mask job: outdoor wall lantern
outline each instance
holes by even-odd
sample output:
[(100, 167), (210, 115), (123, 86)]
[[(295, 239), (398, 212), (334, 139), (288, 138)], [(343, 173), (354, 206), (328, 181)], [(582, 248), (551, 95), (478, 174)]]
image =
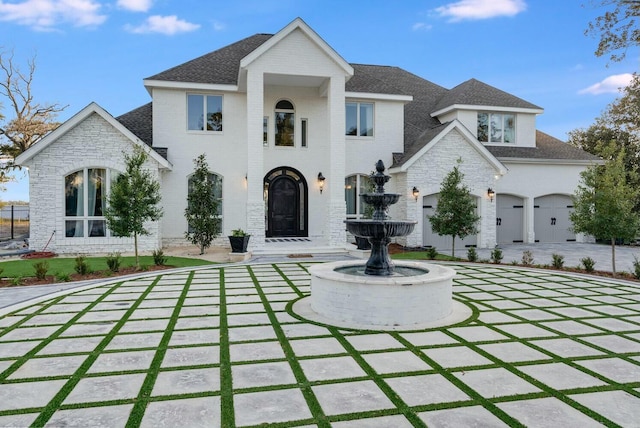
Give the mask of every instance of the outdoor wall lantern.
[(493, 202), (494, 196), (495, 196), (495, 192), (492, 188), (488, 188), (487, 193), (488, 197), (489, 197), (491, 202)]
[(419, 194), (419, 190), (418, 188), (414, 186), (412, 192), (412, 194), (416, 201), (418, 200)]
[(324, 186), (325, 180), (326, 179), (323, 175), (322, 172), (319, 172), (317, 178), (319, 186), (320, 192), (322, 194)]

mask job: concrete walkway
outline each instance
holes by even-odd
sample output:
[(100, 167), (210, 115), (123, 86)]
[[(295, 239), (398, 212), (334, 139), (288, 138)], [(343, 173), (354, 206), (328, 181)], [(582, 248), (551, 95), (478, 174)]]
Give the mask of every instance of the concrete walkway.
[(396, 332), (357, 331), (310, 323), (291, 311), (291, 303), (311, 292), (306, 259), (287, 262), (218, 266), (165, 272), (134, 278), (122, 278), (68, 290), (0, 310), (0, 426), (155, 427), (255, 427), (270, 424), (280, 427), (419, 427), (508, 426), (555, 427), (640, 426), (640, 288), (637, 284), (505, 266), (458, 264), (453, 296), (474, 311), (472, 316), (460, 324), (434, 329)]

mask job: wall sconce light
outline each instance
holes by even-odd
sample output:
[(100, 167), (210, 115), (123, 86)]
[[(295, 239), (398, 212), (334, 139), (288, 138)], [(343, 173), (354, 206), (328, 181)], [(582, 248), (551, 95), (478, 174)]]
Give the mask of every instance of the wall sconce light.
[(414, 186), (412, 192), (412, 194), (416, 201), (418, 200), (419, 194), (419, 190), (418, 188)]
[(319, 186), (320, 192), (322, 194), (324, 186), (325, 180), (326, 179), (322, 174), (322, 172), (319, 172), (317, 178)]
[(495, 196), (495, 192), (492, 188), (488, 188), (487, 193), (487, 194), (489, 197), (491, 202), (493, 202), (494, 196)]

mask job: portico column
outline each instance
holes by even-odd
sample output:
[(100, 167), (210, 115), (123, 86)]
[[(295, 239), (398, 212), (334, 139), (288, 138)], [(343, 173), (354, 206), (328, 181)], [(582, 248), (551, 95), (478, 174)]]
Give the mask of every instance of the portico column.
[(247, 206), (246, 210), (247, 232), (252, 235), (249, 242), (251, 250), (262, 248), (265, 242), (265, 210), (263, 196), (263, 161), (264, 155), (263, 142), (263, 121), (264, 95), (263, 72), (247, 71), (247, 145), (248, 149), (247, 158)]
[(344, 248), (346, 244), (346, 234), (344, 221), (346, 217), (346, 206), (344, 190), (344, 183), (346, 167), (345, 158), (346, 153), (345, 148), (345, 77), (338, 75), (330, 78), (327, 97), (328, 101), (329, 135), (329, 173), (326, 186), (330, 192), (326, 192), (329, 198), (326, 215), (326, 223), (328, 227), (328, 240), (330, 246)]

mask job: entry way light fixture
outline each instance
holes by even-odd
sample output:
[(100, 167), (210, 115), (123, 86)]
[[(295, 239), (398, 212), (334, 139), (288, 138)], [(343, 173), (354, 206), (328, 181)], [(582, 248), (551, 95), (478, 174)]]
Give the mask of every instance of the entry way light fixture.
[(493, 202), (494, 196), (495, 196), (495, 192), (492, 188), (488, 188), (487, 193), (488, 197), (489, 197), (491, 202)]
[(319, 172), (317, 177), (320, 193), (322, 194), (326, 178), (323, 176), (322, 172)]

